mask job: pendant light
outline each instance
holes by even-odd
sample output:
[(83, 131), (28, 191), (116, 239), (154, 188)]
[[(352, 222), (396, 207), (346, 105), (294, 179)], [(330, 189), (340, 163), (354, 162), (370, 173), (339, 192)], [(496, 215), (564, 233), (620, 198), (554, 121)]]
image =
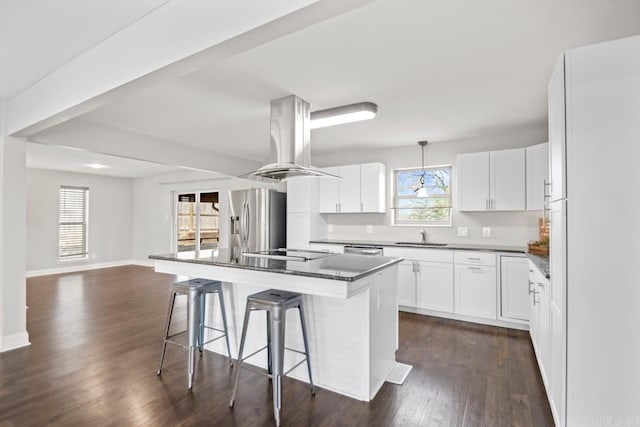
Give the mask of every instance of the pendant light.
[(427, 197), (429, 196), (426, 189), (424, 185), (425, 183), (425, 178), (424, 155), (424, 147), (427, 145), (428, 141), (420, 141), (417, 143), (421, 146), (422, 154), (422, 174), (419, 181), (420, 185), (419, 187), (414, 190), (416, 192), (416, 196), (419, 197)]

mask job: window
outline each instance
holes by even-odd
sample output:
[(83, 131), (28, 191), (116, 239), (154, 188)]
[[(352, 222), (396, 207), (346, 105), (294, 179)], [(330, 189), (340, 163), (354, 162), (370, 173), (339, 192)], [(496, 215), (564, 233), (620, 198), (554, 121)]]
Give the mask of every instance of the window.
[(59, 193), (59, 259), (64, 260), (79, 259), (86, 258), (88, 254), (87, 229), (88, 225), (88, 188), (78, 187), (61, 186)]
[(425, 187), (428, 197), (417, 197), (415, 191), (419, 186), (422, 169), (418, 168), (393, 170), (393, 207), (393, 220), (395, 224), (446, 226), (451, 226), (451, 166), (425, 168)]

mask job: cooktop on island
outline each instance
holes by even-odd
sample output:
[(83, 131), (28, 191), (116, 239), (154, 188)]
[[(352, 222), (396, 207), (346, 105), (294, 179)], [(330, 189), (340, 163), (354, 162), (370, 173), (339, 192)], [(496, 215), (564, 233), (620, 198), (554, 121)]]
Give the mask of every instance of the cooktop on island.
[(335, 255), (330, 253), (319, 251), (302, 250), (296, 249), (281, 248), (277, 249), (272, 249), (263, 251), (247, 252), (243, 252), (241, 256), (249, 257), (274, 259), (305, 262), (311, 260), (324, 258)]

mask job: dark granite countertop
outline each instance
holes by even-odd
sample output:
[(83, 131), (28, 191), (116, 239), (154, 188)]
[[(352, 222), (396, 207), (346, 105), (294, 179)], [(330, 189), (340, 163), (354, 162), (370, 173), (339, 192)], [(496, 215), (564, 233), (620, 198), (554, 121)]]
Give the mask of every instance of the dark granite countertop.
[(211, 254), (197, 256), (192, 252), (188, 252), (154, 255), (150, 255), (149, 259), (158, 260), (173, 261), (252, 270), (320, 278), (344, 281), (355, 281), (402, 261), (402, 258), (376, 257), (353, 254), (331, 254), (322, 258), (305, 261), (294, 261), (263, 258), (246, 257), (232, 258), (229, 249), (219, 248)]
[(525, 246), (483, 245), (479, 244), (469, 244), (449, 243), (445, 246), (426, 246), (422, 245), (417, 242), (414, 244), (397, 244), (396, 242), (388, 241), (371, 241), (359, 240), (337, 239), (321, 239), (317, 240), (311, 240), (309, 243), (346, 245), (360, 245), (364, 246), (369, 245), (374, 246), (397, 247), (422, 248), (435, 249), (462, 250), (482, 251), (501, 252), (526, 253), (527, 249)]
[(549, 260), (548, 256), (541, 255), (529, 253), (527, 251), (527, 255), (534, 264), (543, 274), (548, 280), (550, 277)]

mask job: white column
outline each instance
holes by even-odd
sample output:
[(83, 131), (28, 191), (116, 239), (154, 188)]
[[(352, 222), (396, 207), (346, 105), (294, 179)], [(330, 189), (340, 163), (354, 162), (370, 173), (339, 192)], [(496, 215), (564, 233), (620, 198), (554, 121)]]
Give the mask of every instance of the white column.
[(26, 195), (26, 147), (24, 141), (5, 135), (5, 101), (0, 99), (0, 352), (24, 346), (29, 345), (29, 338), (26, 328)]

